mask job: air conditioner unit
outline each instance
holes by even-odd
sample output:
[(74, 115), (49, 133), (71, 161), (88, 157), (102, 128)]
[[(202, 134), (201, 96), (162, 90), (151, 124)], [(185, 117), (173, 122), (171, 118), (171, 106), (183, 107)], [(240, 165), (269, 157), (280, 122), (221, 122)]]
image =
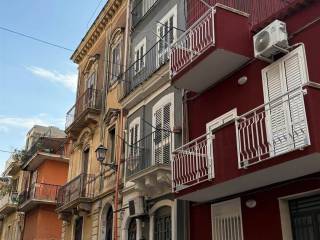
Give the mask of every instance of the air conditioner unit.
[(129, 201), (129, 213), (130, 217), (134, 217), (144, 215), (146, 214), (145, 198), (142, 196)]
[(286, 29), (286, 25), (283, 21), (275, 20), (270, 24), (258, 33), (253, 37), (254, 45), (254, 54), (256, 58), (267, 61), (273, 61), (273, 56), (278, 53), (283, 52), (287, 53), (287, 50), (289, 46), (288, 41), (288, 35)]

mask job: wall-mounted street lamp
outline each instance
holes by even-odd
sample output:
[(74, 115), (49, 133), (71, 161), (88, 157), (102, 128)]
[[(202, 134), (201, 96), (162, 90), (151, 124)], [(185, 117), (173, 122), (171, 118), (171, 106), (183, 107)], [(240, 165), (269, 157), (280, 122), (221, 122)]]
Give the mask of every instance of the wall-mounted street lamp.
[(98, 161), (102, 165), (107, 166), (111, 169), (115, 171), (117, 170), (117, 164), (113, 163), (105, 163), (104, 161), (106, 158), (106, 154), (108, 150), (108, 149), (101, 144), (95, 151), (96, 153), (96, 157)]

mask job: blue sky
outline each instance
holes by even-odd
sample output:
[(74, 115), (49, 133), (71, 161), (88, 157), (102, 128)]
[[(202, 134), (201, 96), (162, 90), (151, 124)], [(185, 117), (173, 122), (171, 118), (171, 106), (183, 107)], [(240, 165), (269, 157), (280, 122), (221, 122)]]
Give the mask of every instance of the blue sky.
[[(70, 61), (71, 52), (56, 48), (0, 30), (0, 150), (7, 150), (11, 151), (16, 148), (24, 147), (26, 132), (35, 124), (54, 125), (64, 129), (65, 114), (74, 103), (77, 75), (77, 66)], [(68, 48), (75, 49), (96, 16), (100, 11), (107, 0), (56, 0), (52, 1), (46, 0), (18, 1), (0, 0), (0, 26), (30, 35)], [(0, 152), (0, 171), (4, 171), (4, 165), (10, 154)]]

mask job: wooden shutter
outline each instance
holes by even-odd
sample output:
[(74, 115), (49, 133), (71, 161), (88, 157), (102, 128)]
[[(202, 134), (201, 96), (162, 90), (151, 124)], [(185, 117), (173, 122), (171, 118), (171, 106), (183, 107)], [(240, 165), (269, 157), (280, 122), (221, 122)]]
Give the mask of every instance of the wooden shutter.
[(162, 108), (159, 108), (154, 114), (154, 119), (156, 130), (155, 130), (153, 138), (154, 142), (154, 162), (155, 164), (159, 164), (162, 163), (162, 133), (161, 129), (163, 128), (162, 121)]
[(213, 240), (243, 240), (242, 220), (241, 207), (241, 203), (239, 198), (212, 205), (211, 209), (212, 209), (212, 235)]

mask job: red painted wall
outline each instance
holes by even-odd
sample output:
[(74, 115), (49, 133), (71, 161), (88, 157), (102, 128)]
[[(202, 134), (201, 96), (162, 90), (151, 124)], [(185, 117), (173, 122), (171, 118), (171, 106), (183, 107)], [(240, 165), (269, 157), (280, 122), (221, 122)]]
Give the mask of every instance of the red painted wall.
[(212, 238), (211, 223), (211, 208), (210, 204), (202, 204), (200, 205), (191, 205), (190, 208), (190, 240), (211, 240)]
[(55, 211), (55, 206), (41, 206), (30, 211), (26, 214), (25, 218), (25, 222), (23, 236), (23, 240), (30, 240), (51, 239), (60, 239), (61, 235), (62, 221), (58, 219), (58, 217)]
[(68, 163), (50, 160), (45, 160), (38, 168), (38, 177), (37, 182), (40, 183), (44, 183), (56, 185), (63, 185), (65, 184), (67, 180), (68, 170)]
[[(261, 71), (268, 63), (256, 60), (229, 78), (219, 83), (210, 89), (198, 96), (188, 102), (189, 134), (191, 140), (205, 133), (206, 123), (218, 117), (232, 109), (237, 108), (239, 116), (244, 113), (262, 104), (263, 104), (263, 92)], [(203, 183), (182, 191), (178, 195), (182, 195), (200, 188), (219, 183), (266, 167), (316, 152), (320, 152), (320, 132), (318, 131), (320, 119), (319, 109), (320, 95), (320, 90), (309, 87), (307, 89), (308, 93), (305, 97), (305, 102), (311, 142), (311, 146), (302, 151), (297, 151), (280, 156), (269, 160), (245, 170), (238, 170), (235, 126), (232, 124), (221, 129), (215, 134), (214, 146), (215, 172), (215, 181)], [(320, 83), (319, 64), (320, 48), (319, 39), (314, 36), (320, 36), (320, 21), (296, 35), (290, 41), (290, 45), (301, 42), (305, 43), (310, 82), (312, 81)], [(320, 10), (320, 3), (318, 2), (309, 6), (289, 17), (285, 19), (288, 27), (289, 34), (297, 31), (303, 26), (317, 17)], [(248, 81), (245, 85), (239, 86), (236, 81), (243, 76), (247, 76)]]

